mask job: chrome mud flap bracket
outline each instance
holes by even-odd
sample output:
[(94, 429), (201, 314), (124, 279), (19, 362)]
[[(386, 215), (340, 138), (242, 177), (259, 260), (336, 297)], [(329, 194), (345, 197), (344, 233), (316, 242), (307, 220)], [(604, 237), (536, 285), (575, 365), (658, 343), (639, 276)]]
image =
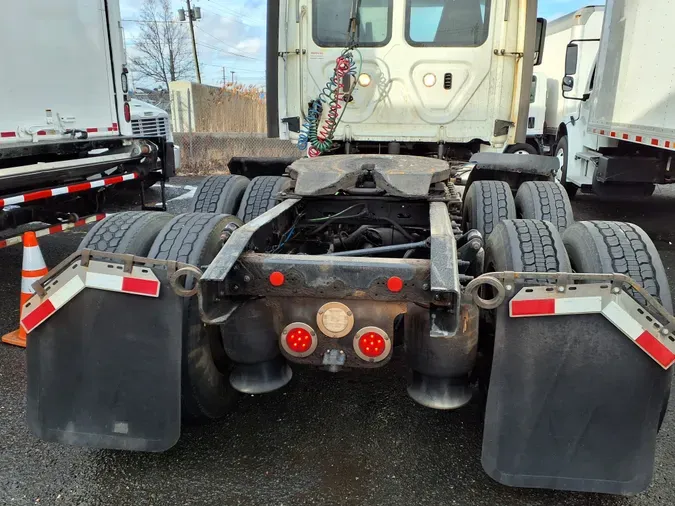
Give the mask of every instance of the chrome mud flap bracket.
[[(27, 339), (27, 420), (30, 430), (40, 439), (74, 445), (99, 448), (145, 451), (165, 451), (176, 443), (180, 434), (180, 399), (182, 312), (179, 305), (185, 302), (169, 287), (168, 270), (134, 264), (139, 257), (85, 251), (68, 258), (34, 285), (37, 294), (25, 305), (22, 325), (29, 333)], [(91, 260), (89, 256), (122, 259), (124, 264), (106, 260)]]
[(555, 275), (557, 285), (524, 288), (517, 273), (506, 273), (510, 280), (501, 279), (506, 303), (494, 309), (495, 333), (494, 354), (489, 384), (481, 462), (487, 474), (500, 483), (510, 486), (630, 495), (645, 491), (652, 479), (657, 431), (672, 375), (667, 369), (675, 359), (672, 352), (675, 347), (668, 334), (673, 331), (673, 318), (661, 306), (656, 310), (650, 303), (640, 304), (622, 289), (633, 280), (617, 275), (610, 282), (581, 285), (566, 284), (592, 275)]

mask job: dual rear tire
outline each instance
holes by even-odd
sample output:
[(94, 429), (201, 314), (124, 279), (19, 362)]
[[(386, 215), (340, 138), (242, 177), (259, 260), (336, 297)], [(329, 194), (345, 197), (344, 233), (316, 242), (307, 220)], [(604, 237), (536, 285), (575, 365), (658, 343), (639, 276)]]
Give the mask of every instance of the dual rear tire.
[[(167, 213), (151, 212), (124, 212), (109, 217), (95, 225), (84, 238), (78, 249), (88, 248), (106, 252), (130, 254), (165, 260), (174, 260), (200, 266), (209, 264), (221, 248), (220, 236), (223, 229), (232, 222), (243, 225), (236, 216), (210, 213), (189, 213), (173, 216)], [(204, 325), (200, 319), (197, 297), (182, 300), (182, 342), (181, 403), (183, 419), (193, 421), (204, 421), (221, 417), (231, 410), (238, 395), (229, 382), (229, 372), (231, 365), (222, 347), (219, 327)]]
[[(661, 302), (665, 309), (672, 314), (673, 309), (670, 291), (664, 267), (657, 250), (650, 238), (640, 227), (628, 223), (601, 221), (578, 222), (572, 225), (561, 235), (551, 222), (536, 220), (505, 220), (497, 225), (487, 241), (485, 259), (486, 271), (543, 272), (614, 273), (626, 274), (639, 283), (651, 295)], [(670, 393), (670, 387), (667, 388), (658, 424), (659, 429), (666, 414)], [(642, 296), (628, 290), (635, 299), (642, 303)], [(673, 374), (671, 369), (668, 380), (670, 386)], [(486, 367), (481, 364), (484, 380)], [(490, 354), (483, 347), (483, 355)], [(487, 325), (498, 325), (493, 320)]]
[(569, 198), (564, 190), (557, 182), (547, 181), (527, 181), (520, 186), (514, 200), (512, 192), (508, 184), (502, 181), (491, 181), (479, 180), (470, 185), (464, 200), (463, 213), (463, 228), (465, 232), (472, 229), (478, 230), (483, 235), (484, 241), (488, 238), (500, 221), (520, 218), (527, 219), (543, 220), (552, 223), (561, 233), (574, 222), (573, 212)]

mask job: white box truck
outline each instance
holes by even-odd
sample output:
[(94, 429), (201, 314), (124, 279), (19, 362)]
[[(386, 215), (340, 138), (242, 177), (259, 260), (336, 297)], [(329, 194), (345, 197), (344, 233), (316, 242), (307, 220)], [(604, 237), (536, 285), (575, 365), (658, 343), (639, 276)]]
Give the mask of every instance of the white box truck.
[(636, 0), (608, 0), (606, 7), (587, 7), (551, 23), (546, 38), (546, 56), (544, 67), (550, 78), (547, 124), (552, 129), (556, 144), (555, 153), (561, 164), (558, 178), (572, 196), (580, 189), (605, 197), (616, 196), (649, 196), (654, 192), (655, 184), (672, 183), (671, 170), (675, 146), (675, 70), (670, 53), (675, 42), (675, 0), (656, 0), (648, 2)]
[(127, 71), (119, 8), (117, 0), (27, 0), (5, 4), (0, 25), (0, 47), (5, 48), (0, 56), (2, 75), (0, 82), (0, 230), (14, 227), (33, 220), (55, 224), (70, 215), (99, 211), (102, 200), (99, 195), (91, 195), (110, 185), (133, 179), (141, 179), (161, 168), (169, 176), (173, 170), (173, 147), (167, 138), (133, 138)]

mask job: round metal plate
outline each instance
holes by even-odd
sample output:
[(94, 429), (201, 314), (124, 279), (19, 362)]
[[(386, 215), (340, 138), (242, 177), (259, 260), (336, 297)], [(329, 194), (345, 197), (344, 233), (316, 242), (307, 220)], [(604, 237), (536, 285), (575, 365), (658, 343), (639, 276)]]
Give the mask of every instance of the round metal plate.
[(320, 307), (317, 313), (317, 324), (322, 333), (331, 338), (342, 338), (352, 331), (354, 324), (354, 317), (352, 312), (348, 306), (339, 302), (329, 302)]

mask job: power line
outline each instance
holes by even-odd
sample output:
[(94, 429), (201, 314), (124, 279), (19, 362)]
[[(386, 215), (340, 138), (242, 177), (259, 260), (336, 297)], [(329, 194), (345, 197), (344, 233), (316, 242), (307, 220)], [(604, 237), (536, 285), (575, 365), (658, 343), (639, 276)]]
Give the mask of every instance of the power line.
[(206, 44), (202, 42), (197, 42), (197, 46), (205, 47), (227, 55), (239, 57), (255, 61), (263, 61), (259, 59), (235, 53), (230, 52), (211, 45)]
[(263, 60), (254, 57), (252, 53), (247, 53), (239, 50), (235, 47), (227, 43), (223, 40), (207, 32), (201, 28), (197, 27), (198, 30), (202, 33), (209, 36), (217, 41), (234, 50), (235, 51), (240, 51), (237, 53), (231, 53), (234, 55), (261, 61)]
[(246, 26), (252, 26), (246, 24), (242, 22), (237, 18), (247, 19), (254, 22), (259, 21), (244, 14), (225, 7), (222, 5), (216, 3), (212, 0), (208, 0), (212, 8), (217, 8), (221, 13), (225, 13), (231, 16), (233, 16), (235, 21), (237, 21)]

